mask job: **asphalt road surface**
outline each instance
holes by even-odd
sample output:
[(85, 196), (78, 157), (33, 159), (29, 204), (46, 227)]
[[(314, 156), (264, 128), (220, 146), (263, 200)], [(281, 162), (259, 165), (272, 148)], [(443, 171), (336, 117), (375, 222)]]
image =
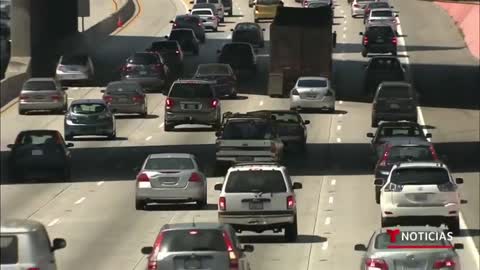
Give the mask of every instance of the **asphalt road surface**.
[[(69, 182), (39, 178), (27, 183), (14, 182), (6, 177), (5, 158), (8, 153), (6, 145), (13, 142), (19, 131), (27, 129), (57, 129), (63, 132), (63, 116), (42, 115), (18, 116), (16, 104), (1, 114), (1, 147), (2, 153), (1, 218), (14, 217), (36, 219), (46, 224), (51, 237), (67, 238), (67, 248), (56, 253), (59, 269), (79, 270), (88, 269), (144, 269), (146, 261), (140, 250), (141, 246), (152, 245), (159, 228), (166, 223), (201, 221), (216, 222), (217, 195), (212, 186), (221, 179), (221, 175), (214, 175), (215, 139), (213, 131), (189, 126), (167, 133), (163, 131), (164, 95), (151, 93), (148, 98), (149, 118), (117, 117), (117, 140), (83, 139), (74, 141), (73, 156), (73, 180)], [(372, 170), (366, 133), (371, 131), (370, 124), (371, 105), (361, 98), (361, 89), (365, 59), (361, 57), (359, 32), (363, 30), (362, 19), (352, 19), (346, 1), (336, 2), (335, 19), (338, 42), (335, 55), (335, 81), (337, 92), (336, 112), (332, 114), (303, 114), (304, 118), (311, 121), (308, 132), (308, 148), (305, 157), (291, 152), (287, 158), (287, 166), (295, 181), (303, 183), (303, 189), (298, 191), (299, 237), (297, 243), (284, 243), (282, 235), (245, 233), (241, 237), (241, 242), (254, 244), (256, 249), (249, 257), (253, 269), (276, 270), (358, 269), (361, 255), (353, 250), (354, 244), (367, 242), (374, 230), (380, 226), (380, 207), (375, 203)], [(462, 235), (454, 240), (465, 244), (465, 250), (459, 252), (465, 270), (478, 270), (480, 229), (479, 210), (479, 88), (478, 65), (464, 45), (461, 35), (443, 11), (430, 2), (393, 0), (392, 4), (400, 11), (401, 33), (399, 56), (409, 67), (411, 78), (421, 93), (423, 123), (431, 133), (439, 154), (447, 154), (449, 163), (456, 176), (466, 179), (460, 193), (467, 204), (462, 205)], [(148, 154), (157, 152), (190, 152), (196, 154), (208, 170), (209, 179), (208, 210), (196, 210), (190, 206), (160, 206), (148, 211), (136, 211), (134, 207), (134, 179), (137, 169)], [(68, 90), (69, 99), (101, 97), (100, 89), (109, 81), (118, 79), (118, 67), (132, 52), (144, 50), (150, 42), (169, 33), (171, 25), (167, 22), (176, 15), (186, 12), (185, 4), (175, 0), (138, 0), (142, 11), (126, 28), (98, 45), (93, 53), (99, 74), (97, 87), (73, 87)], [(257, 75), (241, 83), (241, 94), (237, 100), (221, 100), (222, 111), (245, 111), (261, 109), (288, 109), (288, 100), (270, 98), (264, 94), (267, 83), (269, 42), (259, 53), (259, 71)], [(253, 10), (248, 7), (247, 1), (234, 1), (234, 17), (228, 17), (218, 33), (207, 33), (207, 42), (200, 48), (200, 56), (187, 56), (187, 74), (193, 73), (197, 64), (216, 62), (216, 50), (230, 39), (230, 29), (239, 21), (253, 21)], [(267, 41), (269, 37), (268, 23), (262, 23)], [(300, 6), (291, 0), (286, 5)]]

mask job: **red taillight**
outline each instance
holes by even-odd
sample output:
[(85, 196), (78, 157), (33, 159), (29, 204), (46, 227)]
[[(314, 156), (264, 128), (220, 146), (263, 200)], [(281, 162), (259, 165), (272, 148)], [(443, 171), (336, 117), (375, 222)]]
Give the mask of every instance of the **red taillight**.
[(190, 182), (198, 182), (202, 181), (202, 177), (197, 173), (193, 172), (195, 173), (192, 173), (189, 179)]
[(294, 196), (288, 196), (287, 199), (287, 209), (293, 209), (295, 207), (296, 203), (296, 201)]
[(450, 259), (442, 259), (444, 260), (439, 260), (434, 263), (433, 268), (434, 269), (446, 269), (444, 268), (450, 269), (454, 269), (455, 265), (456, 265), (454, 261)]
[(143, 173), (139, 174), (137, 177), (137, 181), (140, 182), (149, 182), (150, 180), (147, 174)]
[(137, 96), (133, 96), (132, 98), (134, 102), (140, 102), (144, 100), (144, 97), (140, 95), (135, 95)]
[(173, 99), (169, 98), (167, 98), (166, 101), (166, 108), (167, 110), (172, 108), (170, 107), (173, 107), (174, 103)]
[(163, 237), (163, 233), (160, 233), (157, 237), (154, 244), (152, 253), (150, 255), (148, 259), (148, 270), (157, 270), (157, 257), (160, 252), (160, 248), (162, 243)]
[(436, 150), (435, 150), (433, 145), (430, 145), (429, 147), (429, 151), (430, 150), (432, 155), (435, 160), (439, 160), (439, 158), (436, 152)]
[(29, 97), (25, 95), (20, 95), (19, 99), (22, 100), (27, 100)]
[(106, 96), (103, 96), (103, 100), (107, 103), (111, 103), (113, 101), (113, 97), (108, 95), (104, 95)]
[(38, 267), (29, 267), (31, 268), (27, 268), (27, 270), (40, 270), (40, 268)]
[(363, 43), (364, 45), (368, 45), (368, 37), (365, 36), (363, 39)]
[(395, 45), (397, 45), (397, 37), (393, 37), (392, 39), (392, 43)]
[(239, 263), (238, 258), (235, 252), (233, 247), (234, 247), (232, 242), (228, 235), (224, 232), (223, 231), (223, 236), (226, 246), (227, 246), (227, 250), (229, 254), (229, 262), (230, 260), (229, 269), (232, 270), (237, 270), (239, 267)]
[(226, 198), (224, 197), (219, 197), (219, 201), (218, 205), (220, 210), (226, 210)]
[(218, 106), (219, 102), (217, 99), (215, 99), (211, 101), (211, 108), (216, 108)]
[(379, 164), (381, 166), (386, 166), (387, 164), (388, 159), (390, 152), (392, 146), (388, 144), (385, 147), (384, 153), (381, 160)]
[(388, 270), (388, 266), (384, 260), (380, 259), (375, 259), (370, 258), (365, 261), (366, 270)]
[(59, 101), (61, 98), (61, 96), (59, 95), (55, 95), (51, 96), (51, 99), (55, 101)]

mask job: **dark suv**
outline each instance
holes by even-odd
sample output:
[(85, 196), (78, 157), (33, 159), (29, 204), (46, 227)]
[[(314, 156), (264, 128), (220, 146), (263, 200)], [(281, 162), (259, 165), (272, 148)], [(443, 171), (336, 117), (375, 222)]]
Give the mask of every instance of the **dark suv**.
[(393, 56), (378, 56), (371, 58), (367, 65), (366, 64), (365, 72), (364, 89), (365, 93), (373, 95), (378, 86), (381, 82), (388, 81), (405, 81), (406, 77), (405, 74), (405, 70), (402, 65), (399, 59)]
[(177, 77), (183, 75), (184, 65), (184, 56), (183, 51), (180, 45), (177, 41), (173, 40), (165, 40), (153, 42), (146, 51), (159, 53), (163, 58), (171, 73)]
[(378, 24), (373, 24), (366, 27), (365, 33), (362, 32), (358, 33), (362, 36), (362, 46), (363, 44), (362, 56), (365, 57), (370, 53), (390, 53), (395, 56), (397, 53), (397, 37), (395, 31), (388, 25)]
[(417, 95), (412, 85), (406, 82), (382, 82), (377, 89), (373, 102), (372, 109), (372, 120), (371, 127), (377, 127), (380, 121), (394, 121), (405, 120), (413, 122), (417, 122), (417, 103), (418, 105)]
[(175, 29), (181, 29), (185, 28), (192, 29), (194, 32), (196, 37), (203, 43), (205, 42), (206, 37), (202, 19), (199, 16), (188, 14), (184, 15), (180, 15), (176, 16), (175, 20), (169, 22), (173, 24), (172, 30)]
[(254, 74), (256, 73), (256, 56), (253, 48), (251, 44), (243, 42), (232, 42), (224, 45), (222, 49), (217, 51), (219, 54), (218, 61), (219, 63), (228, 64), (236, 71), (234, 72), (241, 73), (247, 71)]
[(122, 80), (133, 81), (137, 82), (146, 89), (153, 89), (161, 91), (166, 84), (168, 79), (169, 73), (168, 68), (165, 64), (164, 60), (159, 54), (151, 52), (137, 52), (131, 56), (127, 59), (125, 64), (121, 70), (121, 76)]

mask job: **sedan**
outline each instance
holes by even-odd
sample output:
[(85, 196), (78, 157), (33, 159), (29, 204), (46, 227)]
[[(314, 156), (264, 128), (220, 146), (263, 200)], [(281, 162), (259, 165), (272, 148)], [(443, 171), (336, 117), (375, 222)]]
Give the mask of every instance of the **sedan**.
[(380, 8), (376, 9), (371, 10), (367, 20), (366, 19), (366, 24), (370, 25), (371, 24), (379, 23), (383, 24), (388, 25), (392, 28), (392, 30), (396, 32), (397, 30), (397, 23), (398, 25), (397, 19), (398, 15), (396, 15), (392, 9), (388, 8)]
[(127, 59), (125, 64), (121, 67), (121, 79), (127, 81), (132, 81), (137, 82), (142, 85), (145, 89), (158, 90), (162, 90), (167, 84), (169, 76), (169, 70), (163, 58), (160, 54), (152, 52), (136, 52)]
[(326, 110), (330, 112), (335, 112), (335, 93), (331, 86), (329, 79), (324, 77), (300, 77), (297, 81), (295, 85), (290, 94), (290, 110), (313, 109), (317, 109)]
[(65, 91), (67, 88), (61, 86), (59, 82), (52, 78), (31, 78), (24, 83), (19, 96), (18, 114), (23, 115), (30, 111), (35, 111), (39, 110), (44, 111), (51, 111), (62, 114), (68, 109), (68, 99)]
[[(449, 240), (422, 241), (419, 236), (415, 241), (410, 241), (402, 240), (400, 235), (397, 235), (395, 244), (392, 244), (389, 232), (394, 230), (399, 229), (399, 234), (403, 232), (416, 234), (417, 236), (421, 233), (431, 235), (439, 235), (444, 233), (443, 229), (434, 227), (406, 226), (404, 227), (397, 227), (377, 229), (371, 237), (368, 246), (361, 244), (355, 244), (354, 250), (364, 252), (359, 269), (364, 270), (377, 269), (382, 270), (393, 269), (430, 269), (461, 270), (460, 260), (456, 250), (463, 249), (463, 244), (456, 244), (452, 245)], [(435, 248), (435, 246), (451, 246), (451, 248)], [(401, 248), (392, 248), (393, 245), (403, 247)], [(421, 250), (414, 246), (422, 246)], [(427, 247), (432, 245), (432, 249)], [(410, 249), (406, 246), (412, 246)]]
[(197, 71), (195, 72), (194, 79), (212, 81), (214, 81), (214, 86), (217, 96), (222, 96), (226, 95), (233, 98), (237, 96), (236, 81), (237, 80), (233, 70), (228, 64), (221, 64), (213, 63), (211, 64), (201, 64), (197, 67)]
[(103, 99), (114, 113), (134, 113), (139, 114), (143, 117), (146, 117), (148, 114), (147, 101), (147, 97), (139, 83), (131, 81), (114, 81), (116, 82), (111, 82), (107, 85), (106, 90), (100, 90), (103, 94)]
[(195, 156), (191, 154), (175, 153), (163, 153), (161, 154), (151, 154), (146, 159), (136, 178), (136, 191), (135, 204), (136, 210), (141, 210), (145, 209), (148, 203), (178, 203), (195, 202), (198, 208), (204, 208), (207, 204), (207, 183), (205, 174), (202, 172)]

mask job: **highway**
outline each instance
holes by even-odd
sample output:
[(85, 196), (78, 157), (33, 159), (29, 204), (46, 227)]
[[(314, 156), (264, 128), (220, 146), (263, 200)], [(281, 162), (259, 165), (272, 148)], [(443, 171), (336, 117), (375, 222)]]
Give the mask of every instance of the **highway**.
[[(63, 133), (63, 116), (45, 115), (18, 116), (16, 104), (1, 114), (1, 149), (2, 153), (1, 218), (14, 217), (36, 219), (46, 224), (51, 238), (64, 237), (67, 241), (67, 248), (56, 253), (58, 269), (80, 270), (89, 269), (145, 269), (146, 261), (139, 248), (152, 244), (161, 226), (167, 223), (202, 221), (216, 222), (217, 195), (212, 186), (221, 180), (221, 175), (214, 175), (215, 133), (206, 129), (181, 128), (173, 132), (163, 132), (164, 96), (160, 94), (148, 94), (149, 117), (145, 119), (130, 117), (117, 117), (117, 140), (81, 139), (73, 142), (73, 178), (71, 182), (61, 182), (55, 179), (40, 179), (27, 183), (14, 182), (6, 177), (5, 163), (8, 144), (13, 143), (18, 132), (27, 129), (57, 129)], [(269, 270), (342, 270), (359, 269), (361, 253), (353, 251), (354, 243), (367, 243), (370, 236), (380, 225), (380, 207), (375, 203), (372, 170), (369, 157), (369, 141), (365, 134), (373, 130), (370, 126), (371, 104), (362, 101), (361, 90), (365, 58), (361, 57), (360, 32), (364, 30), (361, 19), (352, 19), (346, 0), (340, 0), (335, 9), (335, 27), (338, 42), (334, 58), (337, 101), (335, 114), (303, 114), (304, 119), (310, 119), (307, 154), (302, 157), (295, 153), (288, 154), (286, 163), (293, 180), (303, 183), (303, 189), (296, 192), (299, 215), (299, 238), (297, 243), (283, 243), (283, 235), (244, 233), (240, 238), (242, 242), (255, 244), (255, 251), (249, 255), (252, 269)], [(465, 250), (459, 251), (464, 270), (478, 270), (480, 242), (480, 181), (479, 138), (480, 130), (478, 61), (474, 60), (464, 45), (462, 37), (442, 10), (430, 2), (392, 0), (392, 4), (400, 11), (401, 33), (399, 56), (409, 67), (410, 76), (421, 94), (421, 121), (432, 134), (438, 152), (446, 155), (456, 177), (464, 177), (465, 183), (461, 190), (462, 198), (468, 202), (462, 206), (463, 235), (454, 240), (465, 244)], [(147, 211), (136, 211), (134, 207), (134, 176), (147, 154), (156, 152), (188, 152), (196, 154), (208, 170), (209, 179), (208, 210), (197, 210), (189, 206), (160, 206)], [(101, 97), (100, 89), (109, 81), (118, 79), (118, 68), (131, 53), (144, 50), (150, 42), (169, 33), (171, 26), (168, 22), (177, 14), (185, 13), (187, 8), (180, 0), (138, 0), (141, 10), (129, 25), (99, 45), (93, 54), (99, 74), (99, 87), (73, 87), (68, 90), (69, 99)], [(288, 99), (271, 98), (263, 94), (267, 85), (269, 43), (259, 53), (259, 73), (242, 84), (239, 99), (221, 101), (222, 110), (243, 112), (260, 109), (288, 109)], [(234, 1), (234, 17), (229, 17), (218, 33), (208, 33), (206, 43), (202, 45), (199, 56), (186, 56), (187, 73), (192, 74), (197, 64), (215, 62), (217, 49), (231, 37), (230, 29), (239, 21), (253, 21), (253, 10), (248, 7), (248, 1)], [(269, 36), (268, 23), (262, 23), (267, 41)], [(300, 6), (291, 0), (286, 0), (286, 6)]]

